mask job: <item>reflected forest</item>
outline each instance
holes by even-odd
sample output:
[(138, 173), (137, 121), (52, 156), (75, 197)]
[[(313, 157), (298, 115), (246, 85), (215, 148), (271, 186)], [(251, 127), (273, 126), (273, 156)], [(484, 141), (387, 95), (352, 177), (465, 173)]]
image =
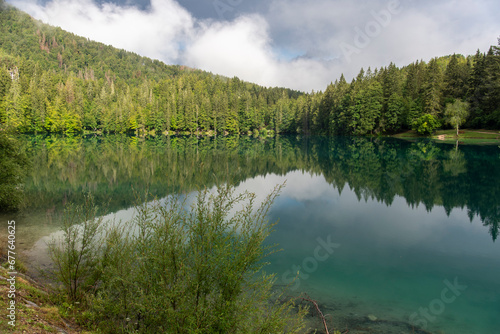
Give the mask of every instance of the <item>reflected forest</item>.
[(283, 175), (296, 170), (323, 176), (329, 184), (340, 192), (347, 186), (355, 192), (359, 200), (374, 199), (390, 206), (397, 195), (404, 198), (410, 207), (423, 205), (429, 211), (435, 206), (442, 206), (449, 215), (454, 208), (467, 209), (470, 220), (478, 215), (495, 241), (498, 237), (500, 216), (500, 190), (497, 186), (500, 182), (498, 146), (458, 146), (425, 140), (409, 141), (387, 138), (278, 136), (274, 138), (239, 136), (211, 137), (179, 136), (168, 137), (162, 136), (143, 138), (120, 135), (90, 137), (24, 136), (21, 141), (34, 167), (25, 184), (25, 206), (33, 211), (61, 212), (66, 202), (80, 202), (85, 193), (92, 192), (97, 201), (111, 201), (109, 209), (115, 212), (133, 205), (137, 191), (147, 188), (154, 196), (161, 197), (174, 193), (196, 191), (203, 187), (211, 187), (221, 182), (239, 183), (249, 178), (270, 174)]

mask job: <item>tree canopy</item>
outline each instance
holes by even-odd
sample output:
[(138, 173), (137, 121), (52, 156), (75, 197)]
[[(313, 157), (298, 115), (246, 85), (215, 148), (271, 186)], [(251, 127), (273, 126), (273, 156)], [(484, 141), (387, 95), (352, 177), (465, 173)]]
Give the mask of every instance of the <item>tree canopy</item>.
[(454, 102), (449, 104), (446, 106), (445, 115), (449, 124), (454, 127), (457, 131), (457, 137), (459, 134), (459, 126), (463, 125), (469, 115), (469, 103), (462, 101), (458, 99)]
[(173, 132), (230, 134), (243, 133), (265, 133), (346, 134), (359, 135), (392, 133), (412, 128), (413, 124), (425, 115), (431, 115), (443, 125), (447, 125), (445, 112), (446, 106), (458, 99), (469, 103), (469, 116), (465, 120), (465, 127), (500, 129), (500, 47), (492, 46), (487, 53), (478, 52), (473, 56), (454, 55), (416, 62), (401, 68), (392, 63), (375, 71), (362, 69), (357, 77), (349, 84), (343, 75), (322, 92), (303, 93), (289, 89), (264, 87), (235, 78), (229, 78), (179, 65), (169, 65), (75, 35), (37, 21), (28, 15), (2, 2), (0, 8), (0, 124), (23, 133), (72, 133), (86, 131), (99, 131), (108, 133)]

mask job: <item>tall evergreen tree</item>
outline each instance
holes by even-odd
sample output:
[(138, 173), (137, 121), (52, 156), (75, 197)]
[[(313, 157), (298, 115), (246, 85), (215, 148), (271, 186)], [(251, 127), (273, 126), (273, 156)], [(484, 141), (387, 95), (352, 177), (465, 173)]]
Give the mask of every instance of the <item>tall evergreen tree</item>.
[(443, 95), (445, 102), (448, 101), (448, 102), (454, 99), (465, 99), (468, 89), (468, 84), (470, 75), (469, 71), (469, 67), (466, 61), (463, 57), (454, 54), (451, 58), (446, 68), (444, 75), (444, 88)]
[(472, 74), (470, 78), (469, 88), (470, 118), (469, 125), (473, 127), (483, 127), (486, 122), (483, 116), (483, 109), (486, 91), (485, 90), (486, 71), (485, 60), (485, 55), (478, 50), (475, 55), (473, 59), (473, 69)]
[(424, 80), (424, 112), (431, 115), (435, 116), (439, 116), (442, 110), (442, 95), (443, 77), (437, 58), (433, 58), (429, 63), (427, 67), (426, 74)]

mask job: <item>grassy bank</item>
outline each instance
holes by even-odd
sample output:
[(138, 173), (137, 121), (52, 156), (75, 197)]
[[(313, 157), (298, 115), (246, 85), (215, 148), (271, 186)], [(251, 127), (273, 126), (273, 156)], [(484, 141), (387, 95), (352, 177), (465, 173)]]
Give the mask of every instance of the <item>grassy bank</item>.
[[(11, 298), (13, 295), (9, 272), (5, 267), (7, 266), (7, 259), (4, 252), (2, 252), (0, 272), (0, 333), (17, 333), (30, 334), (63, 333), (71, 334), (82, 333), (86, 333), (71, 320), (72, 317), (70, 305), (66, 304), (59, 305), (56, 295), (34, 281), (22, 273), (18, 273), (15, 277), (15, 299)], [(8, 309), (11, 303), (11, 300), (15, 300), (15, 322), (11, 323), (12, 319), (7, 316), (11, 313)]]
[[(456, 142), (457, 138), (461, 143), (496, 143), (500, 142), (500, 131), (492, 130), (473, 130), (465, 129), (459, 131), (459, 137), (456, 136), (456, 130), (452, 129), (447, 130), (440, 130), (435, 132), (430, 138), (437, 140), (443, 141)], [(411, 130), (397, 134), (392, 137), (398, 138), (402, 138), (406, 139), (411, 138), (426, 138), (420, 135), (415, 131)]]

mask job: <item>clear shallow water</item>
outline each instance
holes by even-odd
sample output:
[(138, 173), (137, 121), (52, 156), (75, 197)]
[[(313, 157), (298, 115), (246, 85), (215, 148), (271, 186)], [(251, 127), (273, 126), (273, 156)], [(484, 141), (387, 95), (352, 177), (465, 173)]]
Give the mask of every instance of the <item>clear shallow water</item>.
[[(27, 138), (26, 143), (37, 167), (26, 183), (28, 207), (15, 218), (21, 228), (17, 236), (35, 262), (42, 262), (40, 250), (48, 236), (58, 231), (60, 211), (66, 201), (80, 201), (83, 191), (91, 190), (99, 200), (111, 199), (110, 209), (126, 217), (130, 212), (119, 211), (132, 206), (134, 197), (132, 189), (141, 190), (147, 187), (159, 197), (180, 191), (189, 193), (201, 186), (213, 187), (215, 180), (236, 182), (239, 189), (253, 191), (263, 198), (277, 184), (286, 181), (286, 186), (270, 212), (270, 221), (280, 220), (269, 242), (279, 244), (283, 251), (272, 255), (267, 271), (277, 273), (277, 284), (291, 284), (290, 295), (305, 292), (319, 302), (330, 323), (338, 329), (350, 328), (350, 333), (362, 332), (363, 327), (383, 333), (423, 333), (423, 329), (433, 333), (497, 333), (500, 325), (500, 249), (497, 239), (500, 214), (500, 149), (496, 146), (453, 146), (424, 141), (407, 142), (390, 139), (342, 138), (307, 138), (283, 137), (276, 139), (228, 138), (161, 138), (143, 141), (133, 138), (117, 136), (91, 139)], [(379, 318), (376, 322), (368, 320), (368, 314)], [(299, 278), (293, 281), (300, 265)]]
[[(285, 176), (287, 182), (301, 184), (302, 190), (286, 189), (273, 208), (271, 215), (272, 219), (281, 219), (270, 241), (280, 244), (284, 251), (272, 256), (268, 270), (277, 273), (280, 282), (289, 283), (300, 265), (303, 275), (290, 286), (296, 293), (305, 292), (325, 306), (339, 328), (344, 328), (343, 324), (366, 320), (368, 315), (375, 315), (380, 321), (397, 323), (385, 325), (396, 333), (404, 332), (405, 326), (399, 322), (418, 325), (431, 332), (458, 333), (496, 333), (500, 320), (500, 247), (492, 242), (487, 227), (483, 227), (479, 218), (470, 222), (465, 210), (455, 209), (448, 218), (443, 207), (436, 206), (429, 212), (423, 207), (409, 208), (403, 198), (396, 198), (390, 207), (374, 200), (359, 201), (352, 190), (346, 189), (340, 194), (336, 189), (325, 187), (326, 183), (322, 177), (293, 172)], [(326, 242), (331, 239), (333, 253), (329, 255), (326, 250), (316, 253), (316, 247), (323, 245), (317, 238)], [(269, 176), (260, 181), (272, 183), (278, 181)], [(449, 288), (450, 284), (457, 287), (458, 293)], [(443, 299), (442, 291), (448, 287)]]

